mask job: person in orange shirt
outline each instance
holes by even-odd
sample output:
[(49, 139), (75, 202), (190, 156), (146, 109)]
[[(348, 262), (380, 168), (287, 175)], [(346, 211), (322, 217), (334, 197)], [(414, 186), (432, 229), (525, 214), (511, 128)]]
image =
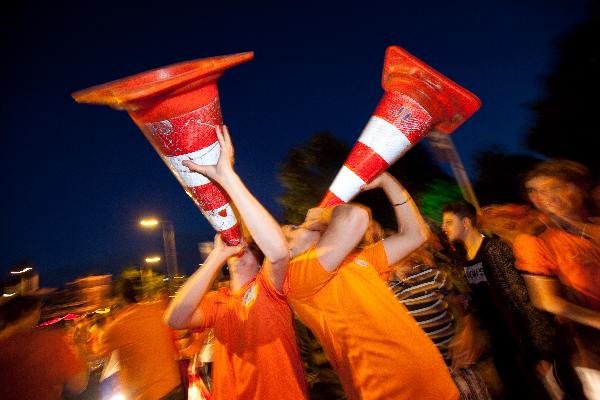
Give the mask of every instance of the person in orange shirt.
[[(217, 234), (214, 248), (201, 267), (191, 276), (172, 302), (165, 317), (169, 325), (177, 329), (192, 329), (201, 330), (212, 328), (216, 339), (213, 360), (212, 395), (214, 399), (302, 400), (307, 398), (307, 389), (300, 356), (297, 348), (292, 319), (292, 312), (287, 303), (283, 288), (289, 258), (286, 241), (277, 223), (248, 190), (233, 169), (233, 147), (226, 127), (218, 127), (217, 134), (222, 151), (216, 166), (201, 166), (187, 160), (183, 163), (189, 169), (207, 176), (222, 186), (231, 198), (258, 247), (251, 243), (244, 246), (226, 246)], [(211, 283), (227, 260), (231, 278), (230, 287), (210, 292)], [(259, 246), (266, 256), (263, 264)]]
[(537, 235), (518, 235), (513, 244), (517, 268), (521, 270), (534, 306), (555, 315), (563, 328), (569, 330), (568, 335), (575, 338), (577, 349), (569, 349), (572, 362), (589, 398), (600, 398), (600, 345), (600, 221), (591, 212), (593, 208), (589, 194), (592, 184), (589, 171), (581, 164), (567, 160), (547, 160), (537, 164), (525, 175), (524, 184), (529, 201), (544, 215), (545, 228)]
[(459, 393), (438, 350), (401, 303), (394, 296), (380, 277), (389, 273), (390, 267), (422, 245), (428, 237), (428, 230), (413, 201), (398, 181), (386, 172), (363, 189), (382, 188), (393, 205), (398, 224), (398, 233), (362, 249), (355, 249), (369, 225), (369, 213), (361, 207), (351, 204), (339, 205), (332, 210), (310, 209), (303, 225), (283, 227), (291, 249), (291, 259), (286, 287), (289, 303), (305, 325), (309, 327), (321, 343), (332, 366), (339, 376), (347, 398), (351, 400), (392, 399), (448, 400), (458, 399)]
[(35, 328), (40, 319), (41, 302), (39, 298), (32, 296), (19, 296), (2, 305), (0, 309), (0, 322), (6, 324), (0, 332), (0, 392), (0, 399), (7, 400), (27, 399), (50, 400), (59, 400), (64, 392), (74, 396), (86, 390), (88, 380), (88, 367), (84, 359), (69, 341), (60, 329), (43, 327)]
[(102, 353), (107, 354), (113, 351), (118, 351), (119, 370), (119, 381), (127, 399), (149, 400), (164, 399), (172, 400), (185, 398), (185, 390), (182, 385), (177, 359), (179, 355), (171, 332), (162, 319), (167, 305), (163, 301), (145, 302), (138, 303), (133, 281), (122, 277), (116, 284), (120, 302), (125, 305), (107, 329), (102, 343)]
[[(514, 248), (518, 268), (525, 272), (525, 277), (534, 305), (548, 312), (600, 331), (600, 226), (598, 219), (591, 214), (588, 195), (588, 191), (591, 187), (589, 172), (581, 164), (565, 160), (550, 160), (539, 163), (525, 176), (524, 185), (528, 196), (533, 205), (546, 216), (546, 228), (538, 235), (520, 235), (515, 239)], [(561, 294), (560, 285), (567, 289), (566, 295)]]

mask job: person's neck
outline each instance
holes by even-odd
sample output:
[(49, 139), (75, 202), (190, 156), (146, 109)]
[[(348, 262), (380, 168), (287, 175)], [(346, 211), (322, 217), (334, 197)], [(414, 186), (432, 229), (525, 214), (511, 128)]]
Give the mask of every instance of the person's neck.
[(585, 223), (589, 222), (589, 214), (584, 210), (580, 210), (578, 211), (573, 211), (561, 216), (551, 215), (550, 216), (551, 219), (560, 224), (563, 222), (572, 223)]
[(251, 280), (256, 276), (257, 272), (255, 271), (242, 271), (235, 269), (230, 269), (230, 286), (231, 290), (235, 292), (239, 290)]
[(465, 248), (467, 252), (467, 259), (470, 260), (474, 259), (483, 241), (484, 237), (478, 230), (474, 229), (467, 234), (463, 241)]

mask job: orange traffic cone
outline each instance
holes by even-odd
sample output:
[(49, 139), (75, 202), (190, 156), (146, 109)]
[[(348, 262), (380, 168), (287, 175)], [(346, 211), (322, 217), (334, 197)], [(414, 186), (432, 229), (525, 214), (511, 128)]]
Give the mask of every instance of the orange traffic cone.
[(183, 160), (191, 160), (198, 164), (205, 165), (216, 164), (220, 153), (220, 147), (216, 135), (216, 126), (223, 124), (216, 82), (226, 69), (248, 61), (254, 57), (252, 52), (194, 60), (167, 66), (76, 92), (71, 95), (79, 103), (86, 103), (108, 105), (114, 108), (126, 110), (159, 154), (165, 163), (216, 230), (221, 233), (224, 240), (231, 245), (239, 244), (241, 237), (236, 217), (225, 193), (219, 186), (200, 174), (191, 172), (181, 164)]
[(432, 130), (450, 134), (476, 111), (480, 106), (480, 100), (473, 94), (458, 85), (399, 47), (390, 45), (386, 52), (382, 77), (382, 87), (386, 91), (358, 140), (319, 206), (327, 208), (350, 201), (360, 190), (361, 186), (372, 181), (375, 177), (385, 170)]

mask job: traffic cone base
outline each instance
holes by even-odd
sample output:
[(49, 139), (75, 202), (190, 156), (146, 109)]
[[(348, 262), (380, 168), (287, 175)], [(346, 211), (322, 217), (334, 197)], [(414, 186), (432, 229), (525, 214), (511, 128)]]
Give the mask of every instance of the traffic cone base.
[(391, 46), (386, 49), (382, 79), (382, 87), (387, 92), (401, 92), (411, 97), (421, 105), (434, 118), (433, 127), (436, 131), (449, 134), (455, 130), (475, 112), (479, 109), (481, 102), (474, 94), (454, 82), (433, 68), (398, 46)]
[[(117, 109), (123, 109), (129, 111), (136, 109), (149, 109), (149, 103), (171, 98), (176, 98), (177, 94), (192, 91), (216, 80), (228, 69), (251, 60), (253, 56), (253, 52), (244, 52), (235, 54), (198, 59), (174, 64), (152, 70), (78, 91), (71, 95), (79, 103), (107, 105)], [(173, 116), (181, 113), (181, 109), (177, 109)]]

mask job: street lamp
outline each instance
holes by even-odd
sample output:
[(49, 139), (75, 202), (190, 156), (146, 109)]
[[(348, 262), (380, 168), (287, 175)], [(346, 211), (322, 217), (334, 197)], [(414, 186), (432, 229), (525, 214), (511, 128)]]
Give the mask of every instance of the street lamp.
[(10, 271), (10, 273), (14, 275), (18, 275), (29, 271), (33, 269), (30, 267), (26, 267), (21, 270), (17, 271)]
[(144, 219), (140, 221), (140, 225), (144, 227), (153, 227), (159, 224), (159, 221), (155, 219)]
[(157, 256), (155, 257), (149, 257), (145, 258), (145, 262), (149, 264), (154, 264), (160, 262), (161, 258)]
[(174, 230), (172, 222), (165, 220), (159, 220), (155, 218), (148, 218), (140, 220), (140, 225), (144, 228), (153, 228), (160, 224), (162, 228), (166, 265), (166, 272), (167, 276), (173, 276), (178, 274), (178, 269), (174, 234)]

